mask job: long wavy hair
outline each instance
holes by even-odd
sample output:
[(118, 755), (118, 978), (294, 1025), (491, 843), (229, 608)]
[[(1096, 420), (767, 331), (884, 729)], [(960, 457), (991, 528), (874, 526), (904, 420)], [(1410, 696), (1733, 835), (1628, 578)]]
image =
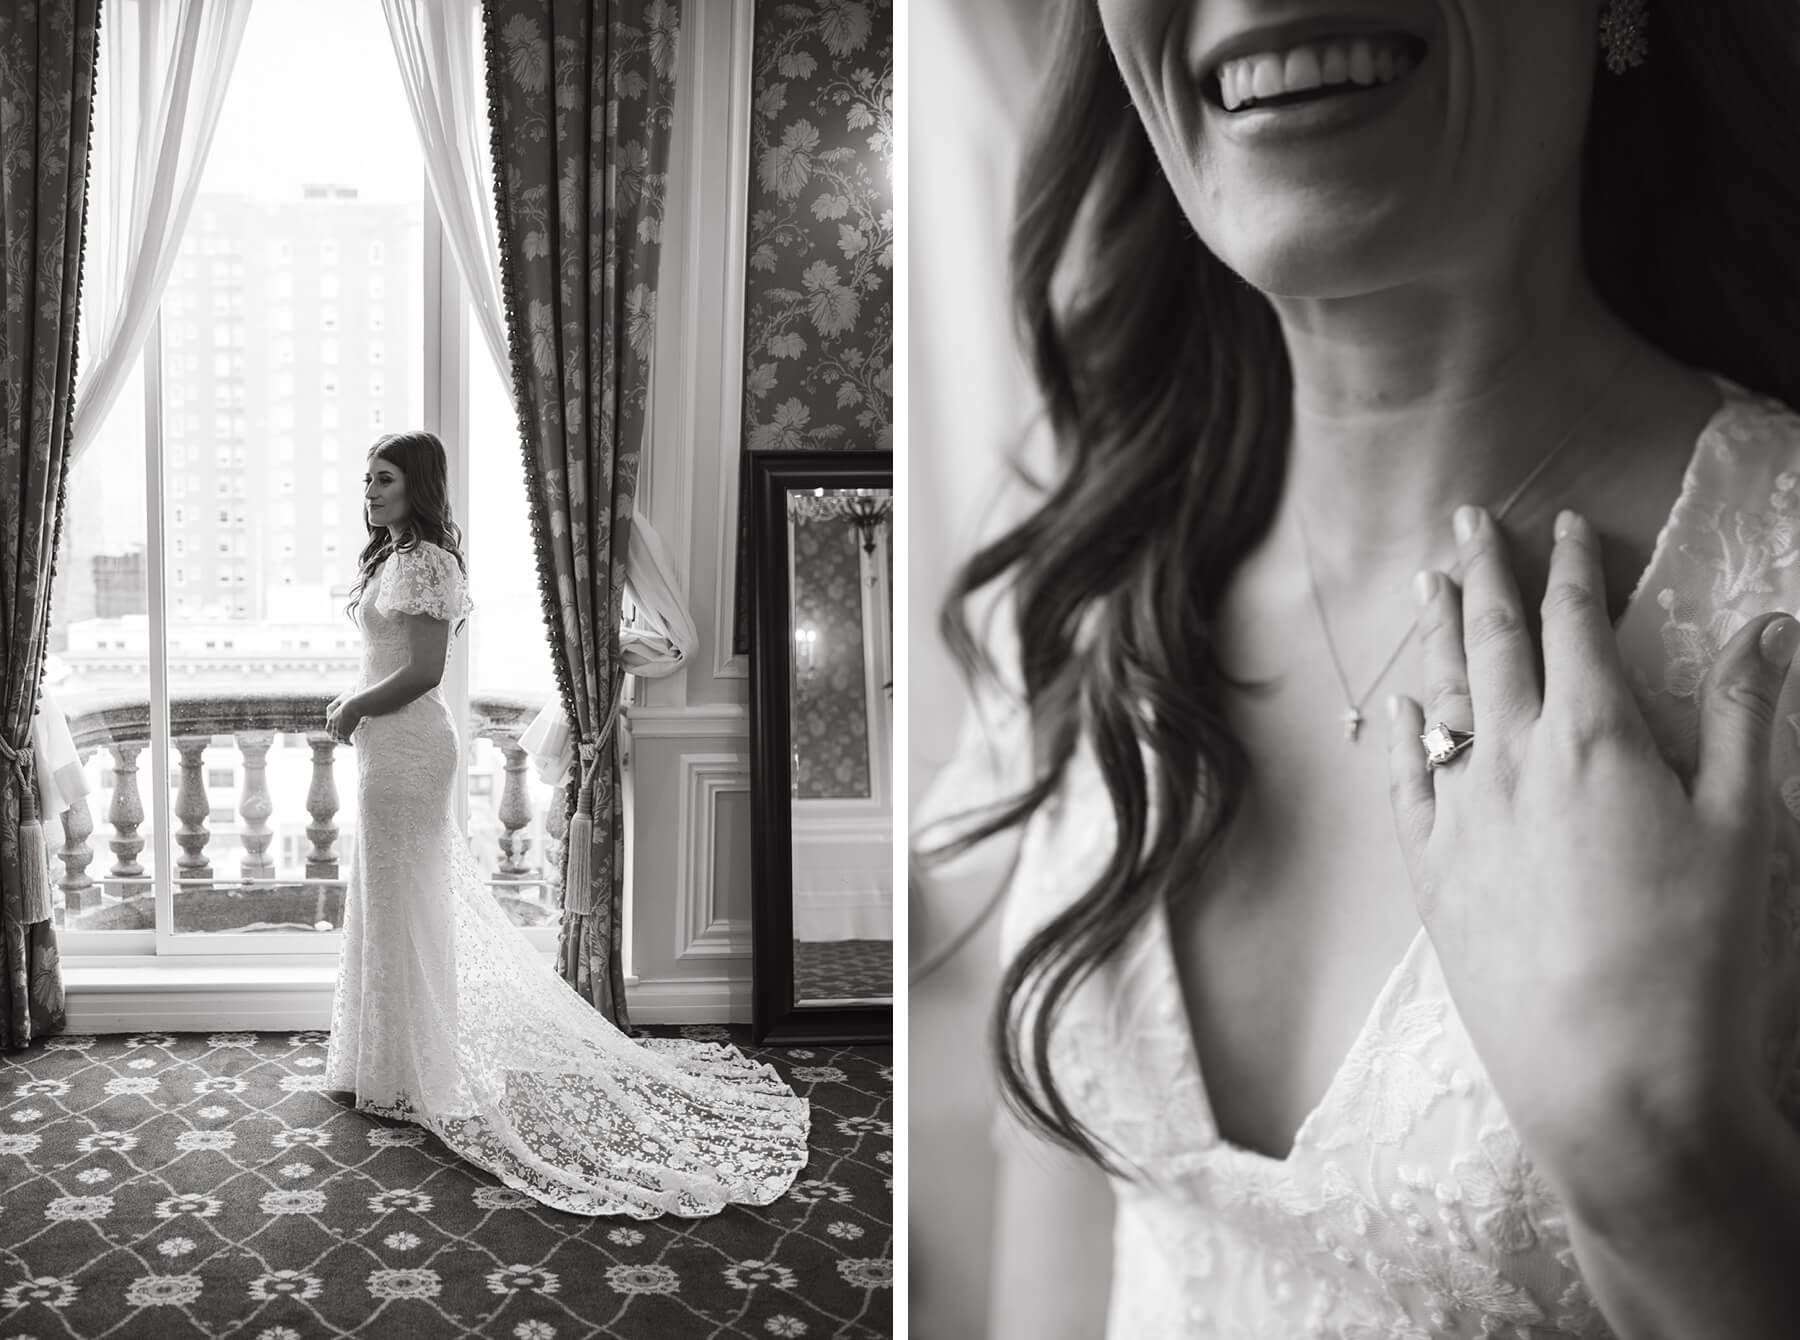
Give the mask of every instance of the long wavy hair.
[(437, 435), (423, 430), (411, 430), (384, 435), (371, 446), (366, 459), (371, 465), (378, 458), (391, 463), (405, 478), (408, 514), (397, 540), (385, 526), (365, 520), (369, 538), (358, 558), (359, 572), (345, 611), (353, 616), (361, 595), (380, 563), (394, 551), (411, 551), (423, 540), (448, 550), (466, 575), (467, 567), (460, 530), (453, 520), (449, 498), (447, 453)]
[[(1034, 513), (973, 555), (959, 573), (940, 618), (944, 637), (970, 678), (993, 673), (968, 613), (976, 594), (995, 584), (1009, 596), (1033, 741), (1033, 782), (1021, 793), (968, 817), (958, 836), (927, 855), (947, 857), (1026, 821), (1059, 787), (1080, 736), (1088, 739), (1110, 797), (1118, 834), (1109, 862), (1089, 889), (1031, 936), (1005, 969), (990, 1029), (1004, 1099), (1031, 1127), (1117, 1172), (1117, 1164), (1069, 1109), (1048, 1064), (1052, 1029), (1071, 993), (1215, 848), (1235, 815), (1251, 764), (1224, 711), (1226, 676), (1214, 644), (1217, 607), (1233, 571), (1271, 526), (1285, 471), (1293, 386), (1284, 340), (1270, 303), (1201, 244), (1163, 176), (1090, 0), (1072, 0), (1063, 10), (1044, 103), (1022, 163), (1010, 260), (1015, 312), (1056, 442), (1057, 469)], [(1800, 399), (1800, 23), (1789, 0), (1702, 6), (1650, 0), (1651, 59), (1622, 77), (1597, 70), (1582, 165), (1582, 250), (1602, 300), (1643, 336), (1671, 355), (1797, 406)]]

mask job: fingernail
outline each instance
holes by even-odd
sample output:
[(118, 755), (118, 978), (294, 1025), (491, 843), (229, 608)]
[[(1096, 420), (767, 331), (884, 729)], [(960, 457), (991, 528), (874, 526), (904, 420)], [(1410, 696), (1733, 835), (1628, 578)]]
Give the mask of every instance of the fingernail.
[(1395, 695), (1388, 695), (1385, 700), (1385, 709), (1387, 718), (1391, 723), (1398, 717), (1400, 706), (1400, 698)]
[(1566, 509), (1558, 513), (1554, 526), (1554, 538), (1560, 541), (1567, 538), (1579, 520), (1578, 516), (1574, 511)]
[(1760, 649), (1767, 662), (1775, 668), (1786, 670), (1800, 646), (1800, 622), (1785, 615), (1769, 623), (1760, 637)]
[(1472, 506), (1465, 505), (1458, 508), (1453, 515), (1453, 530), (1457, 541), (1467, 543), (1474, 534), (1479, 518), (1478, 509)]
[(1430, 570), (1422, 570), (1416, 575), (1414, 583), (1414, 592), (1417, 603), (1421, 605), (1428, 604), (1436, 590), (1437, 574)]

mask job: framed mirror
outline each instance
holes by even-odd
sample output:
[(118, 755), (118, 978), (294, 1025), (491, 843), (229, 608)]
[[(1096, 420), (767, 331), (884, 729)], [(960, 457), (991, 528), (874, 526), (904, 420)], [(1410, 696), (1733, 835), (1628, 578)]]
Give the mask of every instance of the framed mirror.
[(891, 452), (752, 452), (745, 487), (750, 513), (751, 609), (751, 738), (753, 1037), (758, 1044), (887, 1041), (892, 1036), (893, 933), (893, 508)]

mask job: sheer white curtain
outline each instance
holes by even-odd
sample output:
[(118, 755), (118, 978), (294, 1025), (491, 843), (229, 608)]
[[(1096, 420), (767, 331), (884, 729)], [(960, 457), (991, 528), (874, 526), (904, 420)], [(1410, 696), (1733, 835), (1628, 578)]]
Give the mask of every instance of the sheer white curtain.
[(113, 405), (147, 338), (193, 206), (251, 7), (250, 0), (108, 0), (99, 61), (102, 91), (95, 104), (93, 173), (88, 214), (79, 377), (73, 424), (73, 458), (80, 458)]
[(476, 83), (479, 5), (473, 0), (381, 0), (425, 161), (428, 181), (452, 253), (484, 341), (510, 397), (512, 380), (501, 286), (497, 232), (491, 202), (491, 160), (486, 90)]
[[(512, 376), (501, 291), (499, 252), (491, 198), (492, 169), (485, 88), (477, 85), (478, 5), (472, 0), (381, 0), (426, 163), (428, 183), (485, 343), (511, 398)], [(621, 656), (629, 674), (645, 678), (670, 674), (683, 667), (698, 642), (697, 632), (680, 596), (677, 575), (654, 528), (640, 512), (633, 517), (627, 564), (626, 588), (639, 609), (640, 622), (621, 631)], [(551, 700), (520, 741), (537, 761), (540, 777), (553, 782), (566, 770), (573, 755), (560, 701)]]

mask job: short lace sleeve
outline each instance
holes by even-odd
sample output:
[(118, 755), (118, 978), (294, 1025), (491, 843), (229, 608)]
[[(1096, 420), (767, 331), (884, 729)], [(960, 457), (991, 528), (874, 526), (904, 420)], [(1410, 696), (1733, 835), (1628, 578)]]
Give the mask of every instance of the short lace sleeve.
[(452, 622), (466, 615), (472, 608), (465, 577), (455, 557), (438, 545), (420, 541), (414, 548), (394, 551), (383, 565), (375, 606), (378, 612), (420, 614)]

